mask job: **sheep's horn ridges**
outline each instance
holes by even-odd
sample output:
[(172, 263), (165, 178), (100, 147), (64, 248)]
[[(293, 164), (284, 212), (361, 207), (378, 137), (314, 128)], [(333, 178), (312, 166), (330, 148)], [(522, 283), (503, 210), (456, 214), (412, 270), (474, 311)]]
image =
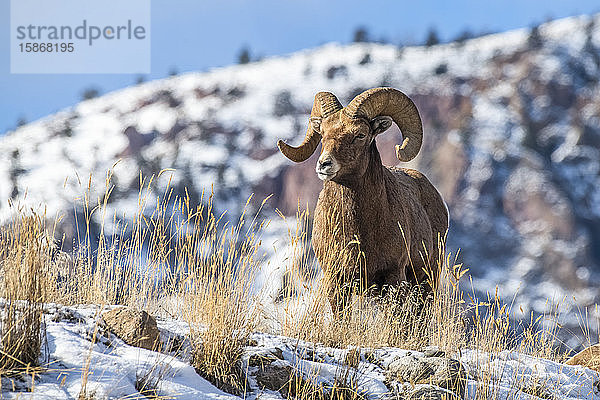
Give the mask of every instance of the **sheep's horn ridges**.
[[(302, 162), (309, 158), (315, 151), (321, 139), (320, 133), (315, 131), (310, 123), (309, 124), (304, 141), (297, 147), (290, 146), (280, 139), (277, 144), (279, 149), (287, 158), (295, 162)], [(342, 109), (342, 106), (336, 96), (329, 92), (320, 92), (316, 94), (311, 113), (311, 117), (319, 117), (324, 118)]]
[(423, 129), (421, 119), (417, 107), (410, 98), (400, 91), (393, 88), (381, 87), (367, 90), (354, 98), (344, 110), (344, 113), (353, 118), (366, 118), (370, 120), (378, 116), (383, 115), (390, 116), (401, 130), (403, 137), (403, 144), (396, 146), (396, 153), (399, 160), (404, 162), (412, 160), (418, 153), (422, 145)]

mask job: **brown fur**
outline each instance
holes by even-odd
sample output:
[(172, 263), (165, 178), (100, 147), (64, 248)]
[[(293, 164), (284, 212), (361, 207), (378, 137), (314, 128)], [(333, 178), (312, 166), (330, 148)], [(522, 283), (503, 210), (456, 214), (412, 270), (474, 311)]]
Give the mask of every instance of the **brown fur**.
[[(333, 311), (337, 314), (345, 307), (350, 291), (339, 288), (360, 278), (361, 284), (367, 287), (399, 284), (406, 281), (416, 284), (424, 284), (429, 291), (437, 280), (438, 237), (444, 237), (448, 226), (448, 213), (440, 194), (423, 174), (411, 169), (383, 166), (374, 138), (379, 132), (374, 132), (370, 122), (364, 119), (349, 117), (341, 110), (322, 119), (320, 127), (322, 151), (331, 154), (340, 165), (340, 169), (331, 180), (325, 182), (319, 196), (315, 211), (312, 243), (316, 256), (325, 272), (334, 277), (330, 295)], [(430, 266), (433, 276), (425, 272)]]

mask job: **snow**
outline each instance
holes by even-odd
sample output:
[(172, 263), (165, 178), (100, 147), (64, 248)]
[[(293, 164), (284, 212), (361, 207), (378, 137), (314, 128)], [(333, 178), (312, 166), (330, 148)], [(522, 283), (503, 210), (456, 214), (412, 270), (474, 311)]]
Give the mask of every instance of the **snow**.
[[(135, 387), (137, 379), (142, 376), (160, 377), (160, 393), (167, 398), (184, 399), (188, 400), (203, 399), (225, 400), (235, 397), (219, 390), (197, 374), (188, 362), (174, 356), (130, 346), (113, 336), (111, 338), (112, 345), (107, 346), (107, 340), (95, 329), (101, 308), (93, 306), (71, 308), (59, 307), (63, 312), (68, 311), (83, 321), (76, 323), (65, 321), (54, 322), (47, 316), (46, 326), (47, 354), (43, 355), (49, 359), (47, 370), (36, 378), (32, 393), (2, 391), (3, 398), (11, 398), (46, 400), (77, 399), (81, 390), (83, 377), (89, 359), (89, 366), (86, 388), (88, 396), (92, 394), (94, 399), (110, 399), (140, 396)], [(176, 322), (165, 326), (177, 327)]]
[[(535, 393), (536, 387), (542, 387), (545, 392), (566, 400), (575, 399), (597, 399), (599, 394), (595, 384), (598, 377), (598, 372), (578, 366), (570, 366), (510, 351), (504, 351), (495, 355), (491, 355), (471, 350), (467, 350), (462, 353), (460, 360), (467, 369), (471, 377), (476, 371), (490, 373), (492, 384), (488, 392), (491, 398), (498, 399), (534, 399), (538, 398), (516, 390), (520, 387), (530, 388)], [(466, 399), (475, 399), (477, 391), (483, 388), (478, 388), (475, 381), (469, 379)]]
[[(33, 393), (24, 390), (32, 387), (30, 382), (20, 383), (20, 391), (10, 392), (12, 385), (4, 377), (2, 399), (33, 399), (46, 400), (77, 399), (81, 390), (83, 374), (87, 371), (86, 391), (96, 399), (137, 398), (136, 380), (145, 375), (158, 380), (158, 393), (162, 398), (223, 400), (237, 398), (218, 389), (197, 374), (189, 364), (188, 351), (171, 354), (155, 352), (127, 345), (115, 336), (99, 329), (97, 324), (100, 313), (114, 307), (82, 306), (67, 307), (53, 304), (47, 306), (45, 315), (46, 331), (46, 342), (44, 358), (48, 360), (45, 370), (34, 378)], [(467, 371), (466, 399), (481, 399), (481, 391), (488, 394), (483, 398), (496, 399), (539, 399), (529, 394), (550, 393), (563, 400), (594, 399), (600, 396), (595, 384), (600, 374), (587, 368), (562, 364), (512, 351), (505, 351), (493, 354), (463, 348), (455, 357), (463, 364)], [(379, 399), (388, 397), (391, 391), (385, 383), (386, 368), (395, 360), (408, 354), (423, 355), (419, 352), (393, 348), (369, 349), (336, 349), (274, 334), (256, 333), (251, 336), (255, 343), (246, 349), (243, 359), (245, 363), (253, 355), (281, 352), (282, 359), (275, 361), (276, 365), (292, 368), (311, 382), (331, 385), (334, 381), (349, 372), (344, 360), (350, 350), (370, 353), (368, 358), (362, 357), (356, 370), (350, 371), (356, 379), (356, 388), (369, 399)], [(174, 336), (184, 337), (190, 332), (187, 323), (169, 318), (158, 318), (158, 324), (163, 342)], [(249, 371), (250, 386), (244, 397), (248, 399), (263, 398), (282, 398), (277, 392), (259, 390), (252, 375), (254, 367), (246, 366), (244, 370)], [(481, 376), (490, 376), (484, 383)]]

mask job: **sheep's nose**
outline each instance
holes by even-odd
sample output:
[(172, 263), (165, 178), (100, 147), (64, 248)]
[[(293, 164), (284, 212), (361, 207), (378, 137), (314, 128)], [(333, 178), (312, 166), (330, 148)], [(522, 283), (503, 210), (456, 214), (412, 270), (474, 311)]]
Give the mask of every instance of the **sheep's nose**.
[(328, 171), (333, 168), (334, 164), (333, 157), (328, 153), (323, 153), (319, 158), (317, 162), (317, 166), (316, 167), (317, 171)]
[(317, 174), (320, 179), (325, 181), (331, 179), (336, 175), (339, 169), (339, 165), (335, 159), (331, 154), (327, 153), (323, 153), (319, 158), (317, 162), (316, 169)]
[(324, 168), (332, 166), (333, 164), (330, 158), (323, 160), (319, 160), (319, 166), (320, 168)]

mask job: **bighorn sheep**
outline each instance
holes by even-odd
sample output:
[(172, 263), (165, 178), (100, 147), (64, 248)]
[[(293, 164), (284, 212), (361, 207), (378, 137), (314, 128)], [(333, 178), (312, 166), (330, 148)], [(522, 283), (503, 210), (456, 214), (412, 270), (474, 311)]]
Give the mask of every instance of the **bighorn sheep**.
[[(373, 88), (355, 97), (345, 109), (331, 92), (318, 92), (315, 98), (306, 135), (300, 146), (293, 147), (279, 140), (278, 147), (285, 156), (296, 163), (307, 160), (322, 142), (322, 149), (316, 168), (317, 175), (324, 182), (315, 209), (312, 242), (315, 254), (324, 271), (340, 279), (330, 289), (330, 300), (333, 312), (337, 315), (345, 308), (351, 292), (339, 288), (358, 278), (368, 286), (399, 285), (404, 281), (423, 286), (429, 292), (437, 280), (437, 262), (442, 241), (448, 227), (448, 210), (439, 192), (422, 173), (412, 169), (383, 166), (374, 138), (387, 130), (394, 121), (403, 133), (403, 144), (396, 146), (396, 156), (403, 162), (413, 159), (421, 148), (423, 132), (422, 123), (416, 106), (404, 93), (392, 88)], [(335, 272), (332, 264), (339, 264)]]

